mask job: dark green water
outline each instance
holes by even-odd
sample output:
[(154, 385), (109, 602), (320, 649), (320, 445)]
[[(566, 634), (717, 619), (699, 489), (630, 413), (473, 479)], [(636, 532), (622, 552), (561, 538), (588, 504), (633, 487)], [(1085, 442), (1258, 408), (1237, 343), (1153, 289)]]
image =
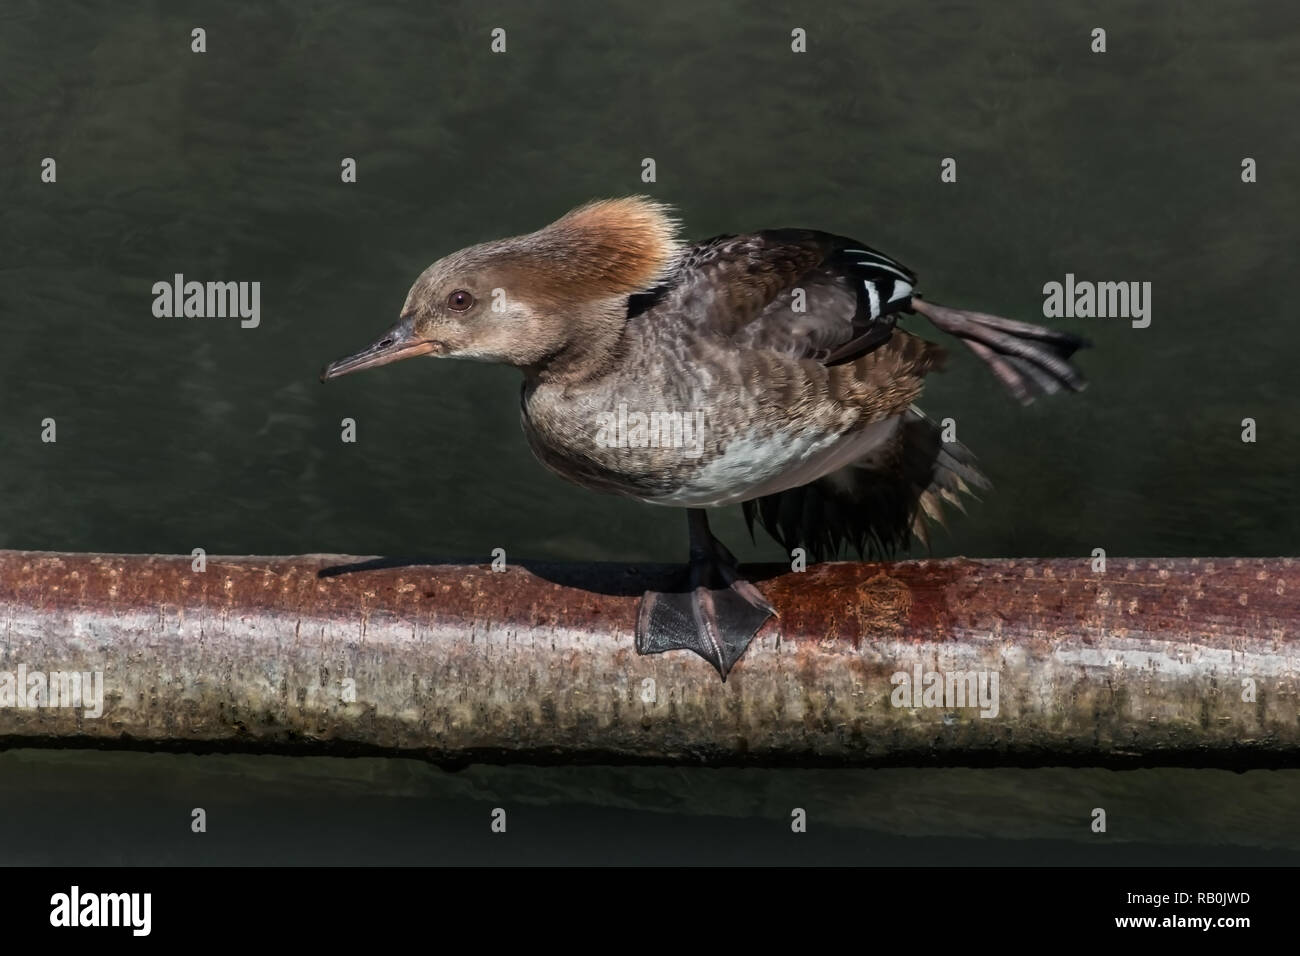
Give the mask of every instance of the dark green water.
[[(690, 235), (801, 225), (856, 236), (917, 268), (932, 299), (1035, 320), (1046, 281), (1082, 279), (1152, 282), (1152, 324), (1139, 330), (1123, 319), (1059, 320), (1091, 337), (1088, 392), (1018, 409), (963, 350), (921, 403), (934, 418), (953, 417), (998, 489), (935, 544), (935, 555), (1276, 555), (1297, 553), (1296, 452), (1300, 447), (1296, 243), (1300, 203), (1300, 13), (1292, 4), (784, 4), (721, 2), (350, 4), (51, 3), (10, 0), (0, 13), (0, 547), (89, 551), (251, 553), (413, 553), (604, 560), (681, 560), (685, 531), (676, 515), (563, 485), (533, 461), (517, 428), (518, 374), (505, 369), (424, 359), (319, 386), (321, 365), (368, 342), (393, 321), (411, 281), (432, 259), (471, 242), (534, 229), (587, 198), (645, 192), (678, 205)], [(77, 860), (53, 846), (7, 839), (58, 822), (90, 781), (115, 780), (104, 804), (139, 822), (129, 847), (102, 851), (105, 859), (192, 859), (148, 821), (156, 805), (201, 806), (199, 791), (243, 808), (219, 858), (292, 860), (473, 859), (477, 845), (440, 857), (460, 815), (513, 798), (544, 823), (517, 859), (594, 859), (625, 834), (631, 858), (859, 859), (880, 863), (1041, 861), (1044, 846), (1058, 861), (1300, 861), (1300, 773), (1185, 771), (880, 771), (872, 773), (476, 768), (454, 775), (403, 762), (80, 754), (0, 754), (1, 815), (0, 860)], [(151, 285), (173, 277), (261, 282), (261, 324), (153, 317)], [(838, 835), (815, 851), (762, 842), (800, 796), (823, 807)], [(1129, 809), (1111, 856), (1088, 841), (1086, 813), (1108, 799)], [(743, 558), (779, 558), (770, 541), (750, 547), (737, 508), (713, 524)], [(317, 854), (314, 833), (338, 826), (350, 837)], [(748, 851), (709, 837), (728, 819)], [(395, 819), (428, 837), (395, 846)], [(341, 418), (358, 421), (359, 442), (339, 442)], [(1105, 27), (1109, 52), (1090, 53), (1089, 32)], [(507, 53), (489, 53), (491, 28), (507, 30)], [(341, 158), (357, 159), (358, 182), (340, 183)], [(942, 158), (957, 159), (957, 183), (939, 182)], [(792, 28), (808, 31), (808, 53), (790, 52)], [(193, 27), (207, 29), (207, 53), (189, 51)], [(57, 183), (40, 182), (42, 158), (57, 160)], [(1258, 183), (1241, 182), (1242, 158), (1257, 160)], [(57, 444), (41, 442), (42, 419), (57, 420)], [(657, 183), (640, 181), (643, 158), (656, 159)], [(1245, 417), (1256, 419), (1258, 441), (1240, 441)]]

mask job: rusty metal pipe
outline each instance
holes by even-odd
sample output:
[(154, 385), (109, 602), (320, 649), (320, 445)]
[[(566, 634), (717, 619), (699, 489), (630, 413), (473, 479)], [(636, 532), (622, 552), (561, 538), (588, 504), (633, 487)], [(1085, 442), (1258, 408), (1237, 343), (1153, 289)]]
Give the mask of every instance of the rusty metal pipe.
[[(197, 751), (419, 755), (448, 765), (476, 761), (827, 765), (1170, 764), (1241, 767), (1294, 765), (1300, 754), (1300, 562), (1295, 559), (1111, 559), (1103, 572), (1088, 559), (839, 563), (753, 576), (778, 610), (724, 685), (705, 662), (687, 653), (638, 657), (632, 635), (639, 593), (670, 582), (674, 568), (540, 564), (506, 568), (321, 556), (208, 558), (203, 571), (189, 557), (0, 552), (0, 746), (75, 746)], [(54, 672), (102, 673), (103, 708), (54, 706), (48, 696), (17, 700), (19, 670), (27, 680)], [(997, 686), (996, 707), (955, 695)]]

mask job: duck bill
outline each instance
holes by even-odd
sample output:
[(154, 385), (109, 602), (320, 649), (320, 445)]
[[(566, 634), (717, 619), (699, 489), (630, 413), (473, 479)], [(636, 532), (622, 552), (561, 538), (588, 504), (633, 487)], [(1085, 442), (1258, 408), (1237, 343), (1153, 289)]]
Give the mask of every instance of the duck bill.
[(384, 365), (404, 359), (432, 353), (438, 349), (436, 343), (417, 337), (414, 331), (412, 321), (408, 319), (400, 322), (369, 347), (353, 355), (337, 360), (326, 367), (321, 374), (322, 382), (355, 372)]

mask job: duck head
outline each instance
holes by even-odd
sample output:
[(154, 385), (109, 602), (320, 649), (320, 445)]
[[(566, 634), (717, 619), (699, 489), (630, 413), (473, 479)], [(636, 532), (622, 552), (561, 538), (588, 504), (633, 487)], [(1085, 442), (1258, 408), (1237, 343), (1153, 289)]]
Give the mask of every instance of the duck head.
[(472, 359), (513, 365), (534, 376), (572, 370), (610, 350), (623, 332), (629, 296), (655, 287), (670, 271), (680, 251), (676, 223), (667, 207), (642, 196), (593, 202), (573, 210), (538, 232), (468, 247), (435, 262), (422, 273), (411, 288), (397, 322), (366, 349), (328, 365), (321, 374), (322, 381), (407, 358), (424, 355)]

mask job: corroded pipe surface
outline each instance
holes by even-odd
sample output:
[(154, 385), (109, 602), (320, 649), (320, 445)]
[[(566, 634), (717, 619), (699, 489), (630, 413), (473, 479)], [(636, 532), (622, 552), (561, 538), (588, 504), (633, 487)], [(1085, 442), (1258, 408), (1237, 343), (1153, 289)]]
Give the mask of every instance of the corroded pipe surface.
[[(675, 568), (533, 564), (506, 568), (322, 556), (209, 558), (200, 572), (189, 557), (0, 552), (0, 746), (75, 746), (297, 753), (418, 755), (453, 765), (474, 760), (788, 764), (1041, 764), (1283, 766), (1300, 759), (1300, 562), (1295, 559), (1110, 559), (1106, 571), (1094, 571), (1089, 559), (840, 563), (753, 577), (781, 614), (766, 625), (724, 685), (707, 663), (688, 653), (638, 657), (632, 635), (639, 593), (672, 585)], [(52, 706), (51, 690), (75, 670), (88, 698), (102, 673), (102, 706)]]

